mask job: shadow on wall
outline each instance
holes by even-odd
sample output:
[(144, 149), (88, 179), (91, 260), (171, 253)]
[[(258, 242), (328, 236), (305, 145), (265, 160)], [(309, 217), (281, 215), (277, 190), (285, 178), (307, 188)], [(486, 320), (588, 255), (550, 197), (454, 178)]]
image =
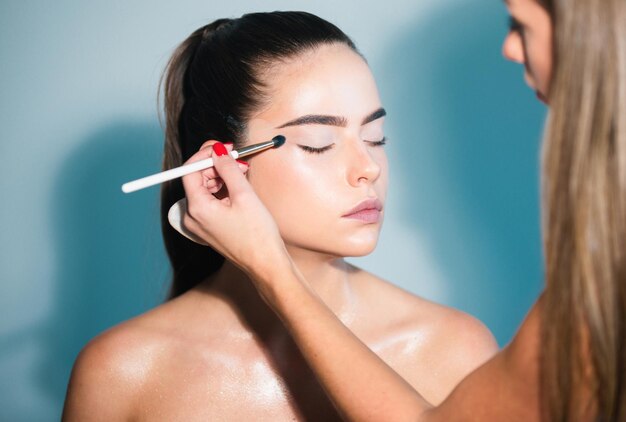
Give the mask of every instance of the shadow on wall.
[(41, 362), (40, 382), (56, 402), (63, 402), (72, 365), (80, 349), (92, 338), (102, 331), (151, 307), (163, 300), (167, 286), (168, 269), (160, 234), (158, 188), (149, 189), (129, 195), (122, 194), (120, 187), (123, 182), (159, 171), (163, 135), (158, 123), (123, 122), (109, 125), (84, 141), (81, 146), (68, 157), (59, 174), (51, 207), (55, 232), (58, 274), (56, 280), (55, 308), (42, 335), (42, 348), (45, 352), (45, 361)]
[[(475, 315), (489, 326), (501, 345), (508, 342), (540, 290), (542, 280), (538, 193), (539, 147), (544, 111), (524, 84), (522, 67), (505, 61), (501, 54), (501, 44), (506, 31), (506, 17), (504, 7), (489, 0), (480, 0), (446, 7), (423, 19), (391, 45), (385, 61), (379, 66), (381, 87), (389, 111), (390, 157), (396, 165), (391, 167), (393, 180), (402, 180), (408, 190), (395, 193), (402, 201), (402, 219), (425, 238), (449, 287), (451, 295), (449, 304)], [(414, 284), (425, 283), (429, 280), (413, 280)]]

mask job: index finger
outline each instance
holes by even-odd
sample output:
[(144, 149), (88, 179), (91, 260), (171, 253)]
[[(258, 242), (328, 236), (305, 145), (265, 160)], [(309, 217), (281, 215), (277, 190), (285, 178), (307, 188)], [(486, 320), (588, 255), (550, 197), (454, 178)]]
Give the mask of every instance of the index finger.
[(239, 198), (252, 190), (252, 188), (245, 176), (241, 171), (239, 167), (239, 163), (228, 154), (220, 156), (215, 155), (213, 158), (214, 160), (214, 166), (219, 176), (222, 180), (228, 191), (231, 203), (236, 202)]
[[(186, 195), (190, 202), (194, 202), (194, 198), (198, 197), (202, 197), (206, 200), (217, 200), (205, 187), (203, 181), (202, 171), (198, 171), (182, 177), (183, 187)], [(214, 158), (214, 155), (212, 146), (220, 141), (212, 140), (206, 142), (201, 146), (200, 150), (187, 160), (184, 164), (189, 164), (209, 158)], [(232, 144), (226, 146), (230, 151), (232, 148)]]

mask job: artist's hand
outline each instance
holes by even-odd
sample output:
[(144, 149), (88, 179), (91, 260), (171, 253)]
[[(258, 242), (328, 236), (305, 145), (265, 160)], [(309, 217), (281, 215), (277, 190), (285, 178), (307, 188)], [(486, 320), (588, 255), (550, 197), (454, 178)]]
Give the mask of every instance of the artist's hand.
[[(202, 177), (202, 184), (206, 189), (209, 192), (221, 198), (225, 196), (224, 184), (223, 180), (217, 172), (215, 166), (195, 174), (200, 174)], [(198, 161), (212, 157), (215, 160), (216, 155), (214, 151), (213, 145), (221, 143), (215, 140), (209, 140), (202, 145), (197, 153), (192, 156), (185, 164), (189, 164)], [(247, 173), (250, 164), (242, 160), (237, 160), (238, 166), (240, 170), (243, 174)], [(233, 143), (222, 143), (228, 154), (233, 150)], [(185, 178), (183, 178), (183, 184), (185, 184)]]
[[(254, 278), (267, 279), (267, 273), (276, 260), (288, 260), (283, 241), (273, 218), (254, 191), (244, 175), (248, 167), (236, 161), (225, 152), (231, 150), (233, 146), (223, 145), (215, 141), (209, 141), (187, 163), (207, 158), (213, 157), (215, 167), (183, 177), (183, 183), (187, 199), (187, 209), (183, 219), (183, 224), (187, 230), (208, 243), (222, 255), (240, 267)], [(256, 286), (264, 291), (263, 286)]]

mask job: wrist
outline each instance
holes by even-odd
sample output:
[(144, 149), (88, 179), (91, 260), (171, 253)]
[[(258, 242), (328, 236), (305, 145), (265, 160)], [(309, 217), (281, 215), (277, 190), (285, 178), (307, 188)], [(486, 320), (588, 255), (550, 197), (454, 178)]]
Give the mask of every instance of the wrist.
[(284, 305), (291, 302), (291, 296), (303, 288), (307, 289), (308, 285), (285, 249), (275, 255), (271, 261), (266, 261), (256, 267), (249, 272), (259, 293), (270, 307), (276, 311)]
[(291, 259), (281, 239), (281, 243), (271, 243), (267, 246), (258, 246), (253, 251), (248, 253), (247, 263), (245, 270), (257, 283), (266, 284), (271, 284), (275, 275), (279, 274), (291, 266)]

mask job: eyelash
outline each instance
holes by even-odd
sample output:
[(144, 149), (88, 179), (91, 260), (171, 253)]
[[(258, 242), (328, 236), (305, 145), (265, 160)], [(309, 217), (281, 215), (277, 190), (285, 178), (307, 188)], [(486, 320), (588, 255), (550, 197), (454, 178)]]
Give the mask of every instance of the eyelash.
[(330, 145), (324, 147), (318, 148), (316, 148), (304, 145), (297, 145), (307, 153), (320, 154), (329, 150), (333, 148), (334, 144), (330, 144)]
[[(317, 148), (304, 145), (297, 145), (307, 153), (320, 154), (329, 150), (333, 148), (335, 144), (331, 144), (325, 147)], [(385, 145), (387, 141), (387, 137), (383, 137), (380, 141), (364, 141), (372, 146), (376, 147)]]
[(384, 136), (381, 140), (377, 141), (365, 141), (367, 142), (372, 146), (384, 146), (387, 142), (387, 138), (385, 137)]
[(510, 15), (508, 18), (508, 22), (509, 32), (514, 32), (521, 33), (523, 28), (520, 22)]

